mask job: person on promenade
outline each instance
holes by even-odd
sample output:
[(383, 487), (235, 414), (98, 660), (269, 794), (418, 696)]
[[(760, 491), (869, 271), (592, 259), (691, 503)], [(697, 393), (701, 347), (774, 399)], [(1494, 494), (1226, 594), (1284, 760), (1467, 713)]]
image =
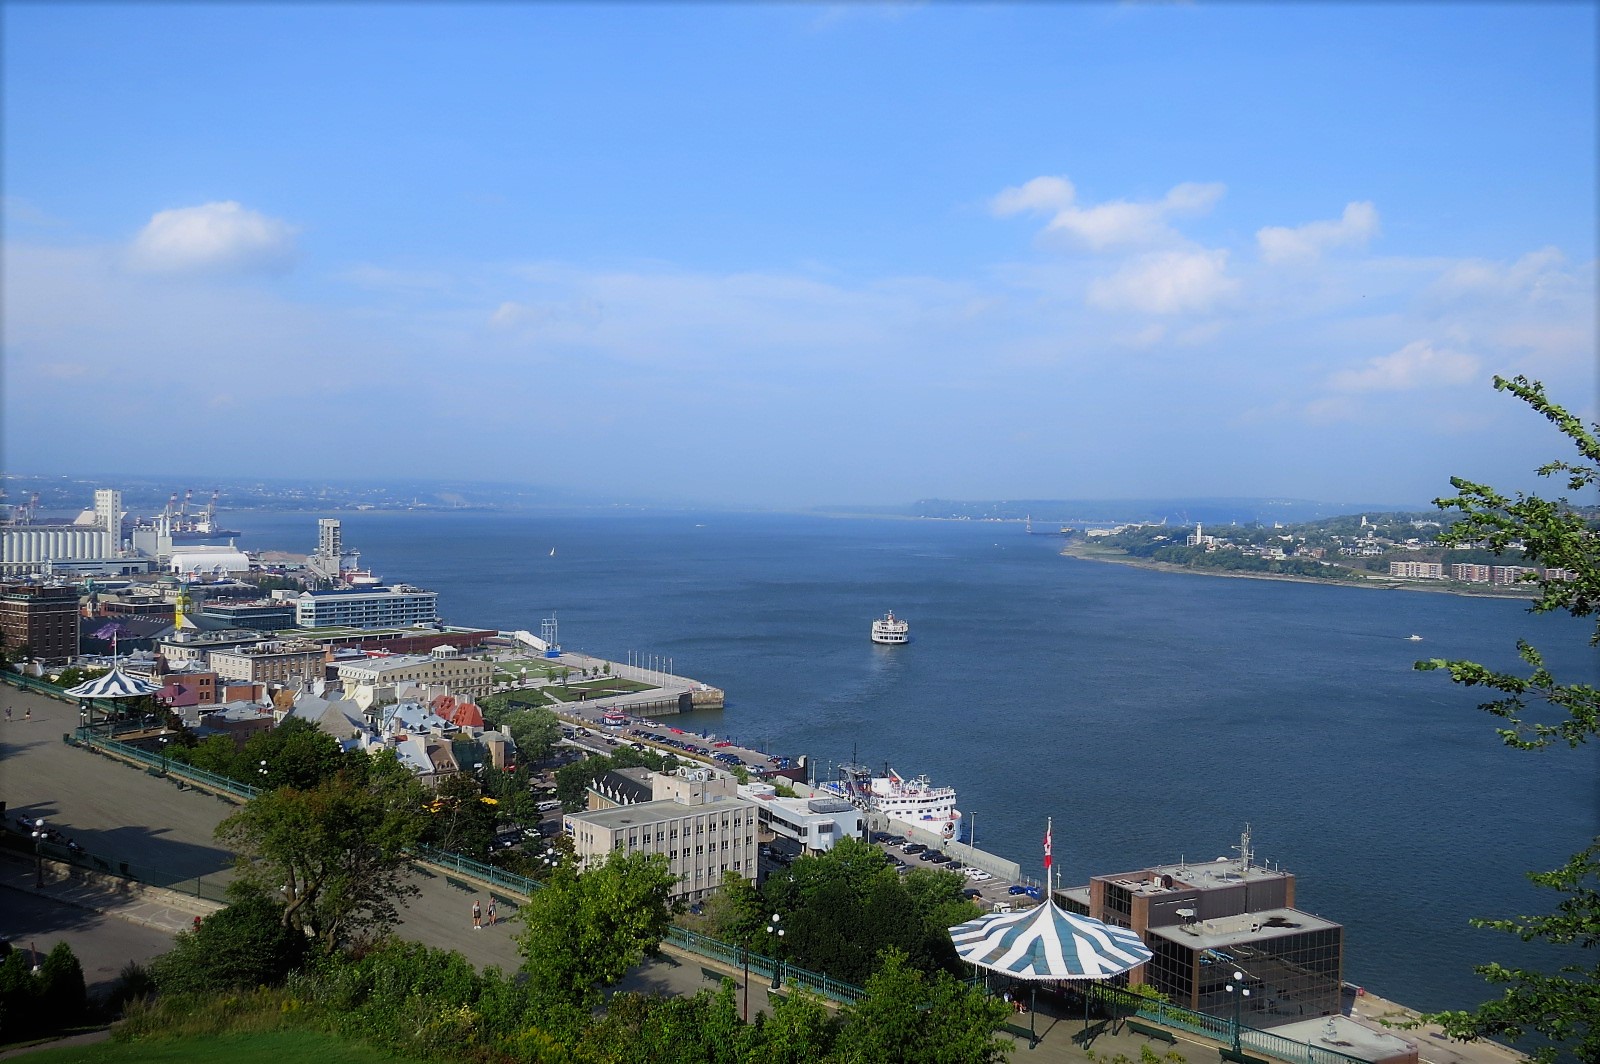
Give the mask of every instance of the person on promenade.
[(472, 906), (472, 920), (474, 930), (482, 930), (481, 917), (482, 913), (480, 903), (475, 899)]
[(5, 718), (7, 723), (11, 722), (13, 718), (13, 712), (12, 707), (8, 706), (5, 709)]
[(492, 896), (489, 902), (487, 911), (488, 917), (488, 922), (491, 927), (495, 925), (497, 921), (496, 902)]
[(31, 721), (31, 706), (25, 709), (24, 721)]

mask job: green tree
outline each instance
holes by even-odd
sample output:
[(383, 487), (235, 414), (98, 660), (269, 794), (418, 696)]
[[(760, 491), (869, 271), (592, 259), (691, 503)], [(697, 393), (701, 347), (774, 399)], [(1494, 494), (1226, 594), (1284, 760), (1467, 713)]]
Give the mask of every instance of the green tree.
[(515, 743), (518, 763), (531, 763), (539, 761), (548, 756), (561, 737), (561, 723), (551, 710), (543, 708), (518, 710), (505, 718), (505, 727)]
[(1007, 1021), (1010, 1011), (1006, 1004), (963, 985), (944, 972), (930, 977), (910, 966), (903, 953), (889, 949), (876, 972), (867, 980), (865, 998), (845, 1010), (845, 1024), (836, 1048), (837, 1059), (848, 1064), (867, 1064), (959, 1061), (980, 1064), (1003, 1061), (1013, 1044), (995, 1034)]
[(430, 819), (424, 838), (437, 847), (483, 860), (487, 859), (494, 836), (498, 799), (488, 799), (474, 778), (464, 773), (459, 773), (445, 779), (436, 787), (433, 799), (429, 803)]
[(48, 1029), (57, 1029), (69, 1026), (82, 1020), (87, 1010), (87, 996), (83, 972), (80, 963), (65, 941), (56, 944), (46, 956), (37, 975), (36, 996), (35, 1000), (40, 1014), (38, 1018), (40, 1025)]
[(178, 932), (173, 949), (154, 960), (149, 968), (157, 986), (164, 992), (202, 992), (276, 985), (301, 963), (306, 950), (306, 937), (283, 922), (283, 906), (256, 889), (241, 885), (233, 887), (233, 903), (202, 920), (193, 931)]
[(542, 1026), (554, 1032), (574, 1037), (601, 1001), (601, 988), (616, 982), (647, 955), (654, 954), (671, 921), (670, 893), (677, 880), (663, 856), (614, 852), (603, 865), (581, 873), (569, 866), (560, 868), (519, 912), (524, 928), (517, 938), (532, 1007)]
[(281, 917), (285, 925), (312, 935), (326, 948), (336, 947), (360, 932), (386, 929), (398, 919), (394, 900), (417, 890), (403, 881), (409, 851), (417, 844), (426, 825), (426, 791), (388, 751), (357, 762), (305, 790), (286, 786), (260, 795), (219, 825), (216, 836), (238, 854), (239, 878), (271, 897), (281, 891), (286, 903)]
[(232, 777), (249, 785), (268, 788), (287, 786), (305, 790), (337, 773), (348, 762), (338, 741), (311, 722), (297, 717), (289, 717), (276, 727), (251, 736), (233, 762)]
[[(1496, 555), (1516, 549), (1541, 570), (1529, 581), (1537, 590), (1532, 612), (1564, 612), (1579, 618), (1592, 617), (1600, 606), (1600, 530), (1592, 518), (1563, 498), (1549, 500), (1522, 492), (1509, 497), (1485, 485), (1452, 477), (1457, 495), (1435, 501), (1440, 509), (1460, 511), (1461, 518), (1437, 537), (1444, 543), (1481, 543)], [(1428, 1016), (1454, 1038), (1539, 1036), (1549, 1041), (1534, 1051), (1535, 1059), (1553, 1062), (1564, 1048), (1586, 1061), (1600, 1061), (1600, 1034), (1594, 1026), (1600, 1014), (1600, 960), (1567, 964), (1554, 973), (1489, 964), (1476, 969), (1491, 984), (1503, 988), (1502, 996), (1469, 1011), (1449, 1011)], [(1419, 670), (1445, 670), (1453, 683), (1489, 689), (1502, 695), (1480, 707), (1507, 724), (1496, 730), (1505, 744), (1519, 750), (1540, 749), (1560, 742), (1575, 748), (1600, 733), (1600, 692), (1591, 684), (1562, 682), (1549, 671), (1541, 654), (1525, 641), (1518, 641), (1519, 656), (1531, 671), (1527, 675), (1495, 670), (1471, 661), (1436, 659), (1416, 663)], [(1600, 838), (1559, 870), (1529, 874), (1535, 883), (1566, 895), (1553, 915), (1474, 921), (1475, 925), (1513, 933), (1524, 939), (1593, 951), (1600, 942)], [(1600, 475), (1600, 425), (1587, 425), (1546, 396), (1541, 384), (1523, 378), (1494, 378), (1495, 389), (1511, 393), (1554, 424), (1578, 451), (1576, 459), (1556, 460), (1539, 468), (1540, 476), (1561, 476), (1570, 492), (1592, 489)], [(1588, 641), (1600, 645), (1599, 625)]]

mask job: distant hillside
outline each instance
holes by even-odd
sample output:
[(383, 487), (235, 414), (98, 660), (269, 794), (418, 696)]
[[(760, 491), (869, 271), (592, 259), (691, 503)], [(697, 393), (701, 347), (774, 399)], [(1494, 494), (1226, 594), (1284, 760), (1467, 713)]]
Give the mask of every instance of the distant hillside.
[(1365, 512), (1423, 511), (1428, 508), (1420, 505), (1404, 506), (1391, 503), (1333, 503), (1299, 499), (1238, 497), (1234, 498), (1053, 500), (1049, 499), (965, 501), (936, 499), (918, 500), (903, 511), (911, 516), (981, 520), (1022, 520), (1030, 517), (1038, 524), (1096, 525), (1166, 521), (1170, 524), (1249, 524), (1300, 523)]

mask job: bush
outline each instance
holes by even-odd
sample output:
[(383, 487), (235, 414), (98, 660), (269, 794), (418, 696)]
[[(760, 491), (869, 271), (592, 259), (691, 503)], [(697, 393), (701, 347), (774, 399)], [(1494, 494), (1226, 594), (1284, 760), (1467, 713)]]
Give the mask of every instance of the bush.
[(304, 935), (283, 925), (283, 909), (278, 903), (258, 893), (245, 893), (230, 905), (202, 920), (194, 931), (178, 932), (174, 949), (153, 960), (150, 973), (159, 989), (165, 993), (254, 988), (279, 985), (289, 973), (303, 962), (307, 947)]

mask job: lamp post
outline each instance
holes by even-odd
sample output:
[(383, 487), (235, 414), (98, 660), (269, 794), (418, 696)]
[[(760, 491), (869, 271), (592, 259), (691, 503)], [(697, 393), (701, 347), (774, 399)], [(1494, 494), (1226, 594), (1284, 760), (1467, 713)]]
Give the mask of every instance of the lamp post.
[(766, 928), (767, 934), (776, 936), (776, 940), (773, 944), (773, 949), (775, 965), (771, 989), (780, 989), (783, 962), (782, 953), (782, 937), (786, 931), (779, 925), (781, 918), (780, 914), (773, 914), (769, 923)]
[(42, 846), (46, 837), (46, 822), (42, 817), (35, 821), (32, 832), (32, 836), (35, 842), (36, 858), (36, 888), (42, 889), (44, 885), (43, 872), (43, 859)]
[(1244, 999), (1250, 995), (1250, 990), (1243, 985), (1244, 975), (1243, 971), (1235, 970), (1233, 974), (1233, 982), (1225, 985), (1225, 990), (1233, 996), (1234, 1004), (1233, 1033), (1233, 1050), (1237, 1055), (1241, 1050), (1241, 1016)]
[(168, 745), (170, 741), (170, 737), (162, 736), (159, 740), (162, 757), (162, 775), (166, 776), (168, 768)]
[(258, 774), (260, 778), (260, 785), (262, 789), (266, 788), (268, 772), (267, 760), (263, 759), (258, 762)]

